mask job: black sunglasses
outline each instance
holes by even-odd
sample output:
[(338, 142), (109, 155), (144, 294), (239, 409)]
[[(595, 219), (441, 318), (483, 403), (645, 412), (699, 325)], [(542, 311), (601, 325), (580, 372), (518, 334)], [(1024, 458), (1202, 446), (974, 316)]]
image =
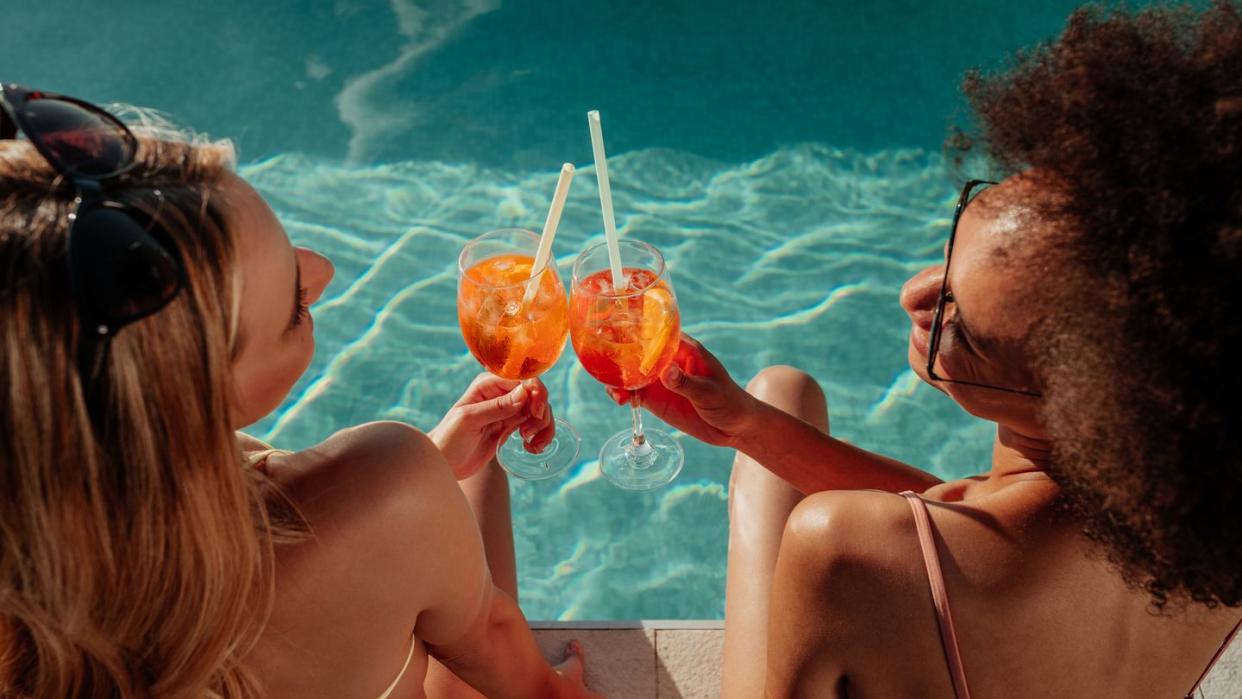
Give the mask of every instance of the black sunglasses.
[(963, 212), (975, 193), (984, 186), (999, 184), (993, 181), (973, 179), (967, 182), (962, 189), (955, 209), (945, 253), (945, 262), (941, 287), (935, 312), (929, 342), (927, 373), (930, 379), (937, 382), (961, 384), (1017, 394), (1040, 397), (1041, 393), (1021, 388), (1006, 387), (970, 381), (944, 378), (936, 373), (935, 368), (943, 327), (943, 318), (947, 302), (951, 297), (947, 284), (957, 229)]
[[(107, 183), (135, 167), (138, 141), (124, 124), (101, 108), (78, 99), (0, 83), (0, 140), (16, 139), (21, 132), (51, 166), (75, 187), (75, 207), (69, 218), (67, 266), (69, 283), (84, 332), (79, 352), (79, 370), (87, 384), (93, 384), (103, 367), (110, 340), (122, 327), (156, 313), (174, 299), (185, 285), (185, 271), (174, 243), (155, 223), (156, 217), (106, 195)], [(162, 194), (154, 189), (157, 199), (162, 203)]]

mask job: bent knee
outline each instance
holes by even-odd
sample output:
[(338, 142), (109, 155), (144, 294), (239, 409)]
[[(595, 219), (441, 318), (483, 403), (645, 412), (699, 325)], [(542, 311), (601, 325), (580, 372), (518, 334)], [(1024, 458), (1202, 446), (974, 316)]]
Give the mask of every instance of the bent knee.
[(798, 368), (786, 365), (775, 365), (764, 368), (753, 377), (747, 385), (748, 392), (763, 401), (808, 422), (824, 432), (828, 432), (829, 424), (826, 397), (819, 383), (811, 376)]

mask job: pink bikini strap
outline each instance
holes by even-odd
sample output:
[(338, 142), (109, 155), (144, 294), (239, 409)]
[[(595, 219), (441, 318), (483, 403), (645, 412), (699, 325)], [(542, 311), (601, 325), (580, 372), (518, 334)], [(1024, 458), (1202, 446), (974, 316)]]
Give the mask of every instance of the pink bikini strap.
[(922, 552), (930, 586), (944, 653), (957, 699), (969, 699), (970, 695), (958, 645), (946, 587), (944, 581), (930, 519), (924, 501), (913, 491), (905, 491), (900, 494), (907, 498), (914, 516), (919, 542)]
[(1206, 677), (1211, 671), (1237, 634), (1242, 626), (1242, 620), (1240, 620), (1222, 643), (1209, 663), (1203, 671), (1187, 695), (1187, 699), (1190, 699)]

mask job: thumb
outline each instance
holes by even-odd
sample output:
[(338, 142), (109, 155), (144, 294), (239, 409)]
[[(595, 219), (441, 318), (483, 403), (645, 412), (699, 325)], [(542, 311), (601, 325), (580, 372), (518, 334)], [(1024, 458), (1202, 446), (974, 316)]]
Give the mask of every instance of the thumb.
[(661, 375), (661, 382), (665, 388), (695, 403), (707, 398), (715, 392), (716, 387), (710, 378), (690, 375), (684, 371), (674, 362), (669, 365)]
[(528, 390), (524, 384), (520, 384), (507, 393), (496, 398), (472, 404), (463, 408), (466, 417), (474, 421), (488, 424), (506, 419), (521, 413), (529, 395)]

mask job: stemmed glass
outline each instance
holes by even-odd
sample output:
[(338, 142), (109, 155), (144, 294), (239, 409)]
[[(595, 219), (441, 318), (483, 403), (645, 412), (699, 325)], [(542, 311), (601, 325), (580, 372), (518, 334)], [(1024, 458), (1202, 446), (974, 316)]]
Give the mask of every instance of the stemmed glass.
[[(459, 324), (466, 344), (473, 356), (491, 373), (502, 378), (524, 380), (540, 376), (556, 362), (563, 350), (568, 334), (568, 307), (565, 291), (556, 269), (555, 260), (551, 258), (537, 279), (530, 278), (540, 237), (529, 230), (511, 228), (489, 232), (468, 242), (459, 256), (457, 305)], [(537, 480), (555, 476), (572, 464), (579, 452), (580, 438), (569, 423), (557, 417), (553, 441), (537, 455), (526, 451), (520, 436), (514, 432), (497, 451), (498, 461), (505, 470), (519, 478)], [(538, 285), (532, 299), (527, 299), (527, 289), (534, 284)]]
[(606, 243), (589, 246), (574, 262), (570, 308), (570, 327), (573, 346), (584, 369), (603, 384), (630, 391), (633, 428), (611, 436), (599, 451), (602, 473), (617, 486), (631, 490), (648, 490), (660, 487), (674, 479), (685, 463), (682, 448), (667, 432), (644, 429), (634, 392), (655, 381), (672, 360), (680, 342), (680, 321), (675, 295), (662, 255), (652, 245), (632, 240), (619, 241), (624, 288), (614, 288)]

